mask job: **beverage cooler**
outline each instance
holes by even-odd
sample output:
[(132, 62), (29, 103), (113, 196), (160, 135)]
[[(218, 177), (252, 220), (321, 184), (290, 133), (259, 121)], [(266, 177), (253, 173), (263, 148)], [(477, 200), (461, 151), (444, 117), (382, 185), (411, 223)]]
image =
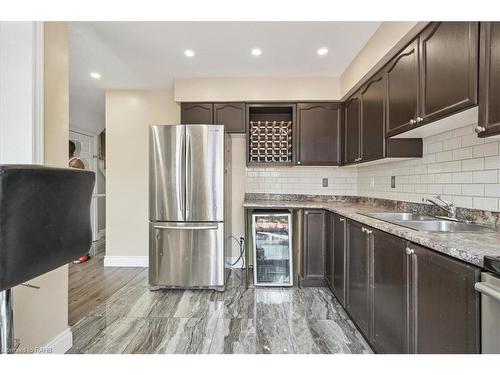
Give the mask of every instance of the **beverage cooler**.
[(292, 230), (291, 213), (288, 211), (272, 211), (260, 212), (256, 211), (252, 215), (254, 282), (256, 286), (293, 286), (292, 247)]

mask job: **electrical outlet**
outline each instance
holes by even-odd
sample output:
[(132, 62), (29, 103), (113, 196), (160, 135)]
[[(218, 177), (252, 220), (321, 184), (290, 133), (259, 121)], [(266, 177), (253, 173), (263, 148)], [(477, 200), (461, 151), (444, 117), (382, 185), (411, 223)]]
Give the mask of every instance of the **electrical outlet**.
[(395, 176), (391, 176), (391, 188), (395, 188), (396, 186), (396, 178)]
[(328, 178), (323, 178), (322, 181), (322, 187), (328, 187)]

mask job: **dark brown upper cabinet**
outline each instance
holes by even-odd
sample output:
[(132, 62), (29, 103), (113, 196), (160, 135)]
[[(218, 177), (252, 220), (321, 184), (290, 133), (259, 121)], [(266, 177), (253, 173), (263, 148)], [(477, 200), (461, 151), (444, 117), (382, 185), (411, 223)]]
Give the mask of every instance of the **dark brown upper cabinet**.
[(221, 124), (225, 126), (225, 132), (230, 133), (245, 133), (245, 103), (214, 103), (213, 105), (214, 119), (213, 124)]
[(360, 161), (363, 162), (384, 158), (385, 131), (384, 127), (385, 123), (385, 82), (383, 74), (379, 74), (370, 80), (361, 91), (360, 95), (361, 99), (361, 150)]
[(480, 41), (479, 96), (479, 121), (476, 130), (479, 137), (487, 137), (500, 134), (500, 22), (482, 22), (480, 28)]
[(478, 68), (479, 26), (478, 22), (436, 22), (430, 24), (420, 35), (419, 39), (420, 47), (420, 107), (419, 116), (416, 120), (419, 126), (424, 124), (447, 116), (477, 105), (478, 77)]
[(305, 287), (310, 286), (325, 286), (325, 221), (326, 213), (322, 210), (307, 210), (304, 212), (303, 245), (302, 264), (301, 281), (300, 285)]
[(369, 336), (370, 322), (370, 306), (369, 299), (370, 295), (369, 280), (369, 260), (370, 238), (368, 230), (356, 221), (349, 220), (347, 225), (346, 234), (347, 241), (346, 248), (347, 261), (346, 266), (346, 294), (345, 307), (362, 332), (367, 337)]
[(411, 243), (408, 248), (411, 260), (411, 309), (413, 313), (412, 322), (410, 330), (412, 337), (410, 347), (411, 353), (430, 353), (434, 354), (447, 353), (459, 354), (480, 352), (480, 322), (479, 318), (480, 300), (479, 293), (474, 290), (474, 285), (480, 276), (480, 269)]
[(345, 137), (344, 146), (344, 163), (347, 164), (357, 163), (361, 160), (360, 139), (361, 130), (360, 123), (361, 118), (360, 113), (361, 107), (359, 94), (356, 94), (347, 100), (344, 105), (344, 139)]
[(297, 165), (340, 165), (341, 161), (340, 148), (341, 103), (297, 103)]
[(391, 136), (412, 128), (416, 123), (416, 119), (418, 115), (419, 89), (419, 65), (418, 40), (414, 40), (387, 65), (385, 72), (387, 84), (387, 119), (386, 123), (387, 131), (387, 136)]
[(213, 124), (213, 103), (181, 103), (181, 124)]
[(386, 158), (422, 157), (422, 140), (418, 138), (385, 138), (386, 114), (387, 76), (381, 72), (366, 83), (359, 92), (345, 103), (345, 157), (344, 164), (355, 164), (378, 160)]
[(409, 349), (408, 324), (409, 317), (408, 300), (408, 279), (407, 275), (408, 259), (406, 248), (407, 241), (384, 232), (372, 229), (373, 235), (372, 261), (373, 273), (372, 322), (372, 342), (378, 353), (389, 353), (393, 354), (408, 353)]

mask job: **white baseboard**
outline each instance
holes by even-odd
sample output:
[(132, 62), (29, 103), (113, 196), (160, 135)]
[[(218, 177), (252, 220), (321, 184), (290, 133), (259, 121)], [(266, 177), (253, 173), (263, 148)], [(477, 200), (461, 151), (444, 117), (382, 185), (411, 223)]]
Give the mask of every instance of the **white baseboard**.
[(72, 338), (73, 339), (71, 330), (68, 326), (68, 328), (59, 334), (43, 346), (45, 353), (56, 354), (63, 354), (70, 350), (73, 344)]
[(106, 255), (104, 259), (104, 266), (107, 267), (149, 267), (149, 260), (148, 256), (114, 256)]

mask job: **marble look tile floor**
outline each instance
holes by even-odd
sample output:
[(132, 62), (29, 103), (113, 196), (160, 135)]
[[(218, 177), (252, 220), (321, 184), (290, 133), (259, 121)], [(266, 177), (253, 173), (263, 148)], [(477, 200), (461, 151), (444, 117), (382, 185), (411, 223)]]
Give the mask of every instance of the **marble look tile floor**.
[(99, 305), (89, 314), (73, 326), (73, 347), (69, 353), (181, 353), (185, 354), (204, 353), (278, 354), (307, 353), (372, 353), (371, 349), (338, 302), (327, 288), (253, 288), (245, 289), (240, 270), (231, 271), (226, 292), (161, 290), (152, 292), (147, 285), (147, 271), (146, 269)]

